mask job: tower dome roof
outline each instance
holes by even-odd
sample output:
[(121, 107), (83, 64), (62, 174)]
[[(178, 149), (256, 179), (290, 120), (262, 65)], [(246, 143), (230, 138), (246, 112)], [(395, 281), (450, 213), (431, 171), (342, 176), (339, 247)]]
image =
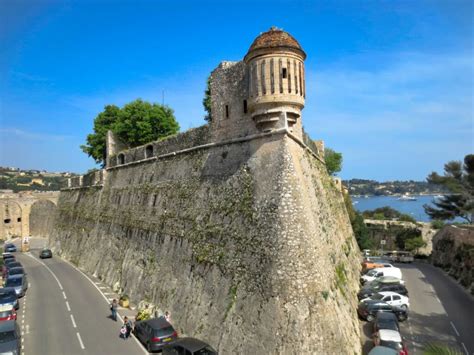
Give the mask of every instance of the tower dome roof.
[(299, 54), (305, 59), (306, 55), (302, 48), (296, 39), (286, 32), (282, 30), (275, 27), (271, 27), (270, 30), (261, 34), (255, 39), (250, 47), (246, 56), (245, 57), (246, 60), (258, 55), (260, 52), (271, 49), (281, 49), (293, 51), (297, 52)]

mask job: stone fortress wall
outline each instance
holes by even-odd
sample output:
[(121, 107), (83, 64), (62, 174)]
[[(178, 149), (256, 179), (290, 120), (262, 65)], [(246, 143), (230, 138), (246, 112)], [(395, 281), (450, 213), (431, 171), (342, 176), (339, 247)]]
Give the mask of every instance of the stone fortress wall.
[(55, 217), (56, 206), (60, 192), (25, 192), (15, 193), (8, 191), (0, 191), (0, 240), (7, 240), (16, 237), (28, 236), (47, 237), (52, 228), (52, 224)]
[[(127, 149), (110, 134), (106, 169), (69, 182), (60, 195), (57, 218), (50, 244), (56, 252), (128, 295), (135, 301), (147, 300), (172, 313), (174, 322), (181, 333), (206, 340), (222, 354), (358, 354), (361, 350), (356, 312), (359, 264), (359, 251), (354, 238), (340, 188), (327, 173), (324, 163), (322, 142), (314, 143), (304, 136), (301, 122), (302, 96), (295, 101), (291, 96), (276, 98), (274, 102), (250, 102), (247, 88), (253, 84), (246, 61), (235, 63), (223, 62), (211, 75), (212, 123), (141, 147)], [(246, 58), (251, 64), (254, 54), (287, 56), (289, 51), (302, 61), (305, 56), (296, 40), (283, 31), (273, 29), (257, 37)]]

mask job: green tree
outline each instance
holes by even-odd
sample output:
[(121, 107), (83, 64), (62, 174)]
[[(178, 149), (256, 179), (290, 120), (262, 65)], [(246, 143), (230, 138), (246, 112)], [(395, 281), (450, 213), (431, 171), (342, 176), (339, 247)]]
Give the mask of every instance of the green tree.
[(112, 129), (122, 141), (131, 147), (136, 147), (167, 136), (175, 134), (179, 131), (179, 125), (174, 116), (173, 110), (171, 108), (157, 104), (153, 104), (137, 99), (121, 108), (118, 116), (118, 120), (114, 123)]
[(106, 153), (106, 139), (107, 131), (111, 129), (118, 119), (120, 108), (114, 105), (106, 105), (104, 111), (98, 114), (94, 121), (94, 133), (89, 134), (86, 139), (86, 144), (80, 146), (82, 150), (96, 161), (96, 163), (105, 163)]
[(211, 97), (210, 80), (210, 76), (209, 76), (206, 83), (206, 87), (203, 100), (203, 105), (206, 112), (206, 114), (204, 118), (207, 122), (211, 122), (212, 121), (211, 110)]
[(354, 234), (359, 247), (361, 250), (366, 249), (371, 249), (373, 246), (373, 241), (369, 238), (369, 234), (368, 229), (364, 222), (364, 219), (360, 213), (354, 209), (351, 198), (349, 194), (344, 193), (344, 200)]
[(341, 171), (342, 167), (343, 158), (341, 153), (336, 152), (332, 149), (330, 148), (326, 148), (325, 151), (325, 161), (327, 170), (330, 175), (336, 175), (337, 173)]
[(111, 130), (127, 145), (131, 147), (139, 146), (158, 139), (177, 133), (179, 130), (179, 125), (176, 120), (172, 109), (158, 104), (154, 104), (138, 99), (120, 108), (114, 105), (107, 105), (101, 113), (94, 119), (94, 133), (89, 134), (86, 140), (86, 144), (81, 146), (81, 149), (90, 156), (98, 163), (105, 164), (106, 152), (106, 141), (107, 131)]
[(427, 243), (423, 240), (421, 236), (419, 236), (417, 237), (411, 238), (406, 240), (404, 244), (404, 246), (405, 250), (410, 251), (415, 251), (415, 253), (417, 253), (419, 248), (425, 247)]
[(450, 192), (441, 198), (432, 202), (433, 206), (426, 204), (423, 206), (426, 212), (432, 219), (439, 220), (452, 220), (459, 217), (472, 224), (474, 212), (474, 154), (470, 154), (465, 156), (463, 165), (460, 161), (451, 161), (444, 165), (444, 175), (442, 176), (433, 171), (427, 178), (427, 181), (432, 184), (443, 186)]

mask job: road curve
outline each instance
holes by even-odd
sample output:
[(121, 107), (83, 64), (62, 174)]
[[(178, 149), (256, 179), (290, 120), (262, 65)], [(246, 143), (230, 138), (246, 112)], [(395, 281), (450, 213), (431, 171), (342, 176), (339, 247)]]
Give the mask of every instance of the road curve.
[(107, 302), (92, 283), (83, 275), (72, 266), (58, 258), (41, 260), (37, 258), (39, 250), (32, 250), (30, 256), (17, 252), (17, 259), (23, 264), (28, 275), (30, 288), (27, 292), (25, 312), (22, 316), (21, 323), (24, 319), (24, 354), (46, 355), (107, 354), (144, 354), (143, 350), (134, 339), (122, 340), (119, 336), (120, 322), (115, 322), (109, 318), (110, 313)]

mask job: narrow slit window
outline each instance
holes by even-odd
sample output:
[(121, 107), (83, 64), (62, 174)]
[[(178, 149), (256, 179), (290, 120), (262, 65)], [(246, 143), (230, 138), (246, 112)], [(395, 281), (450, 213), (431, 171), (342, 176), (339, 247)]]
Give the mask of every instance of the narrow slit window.
[(273, 95), (275, 91), (274, 82), (274, 61), (272, 58), (270, 61), (270, 72), (271, 88), (271, 92)]
[(11, 219), (4, 219), (4, 223), (7, 224), (9, 224), (11, 221)]
[(17, 222), (21, 222), (21, 217), (18, 217), (17, 220)]
[(262, 94), (265, 95), (266, 95), (265, 75), (265, 60), (263, 60), (261, 64), (261, 76)]
[(282, 68), (282, 78), (285, 79), (287, 78), (287, 68)]
[(247, 101), (248, 100), (243, 100), (243, 110), (245, 114), (248, 112)]
[(229, 106), (227, 105), (225, 105), (225, 114), (226, 118), (229, 118)]
[[(279, 92), (282, 93), (283, 93), (283, 69), (285, 68), (282, 68), (282, 61), (283, 60), (279, 59), (279, 71), (280, 75), (279, 82)], [(286, 69), (285, 70), (286, 72)]]
[(146, 148), (145, 153), (145, 158), (148, 158), (153, 157), (154, 154), (154, 150), (152, 145), (148, 145)]
[(294, 70), (295, 86), (295, 91), (297, 95), (298, 93), (298, 82), (297, 69), (297, 65), (295, 61), (294, 63)]
[(299, 79), (300, 91), (300, 95), (303, 96), (302, 79), (302, 66), (300, 62), (299, 64)]
[(118, 157), (118, 164), (121, 165), (125, 163), (125, 158), (124, 154), (119, 154)]

